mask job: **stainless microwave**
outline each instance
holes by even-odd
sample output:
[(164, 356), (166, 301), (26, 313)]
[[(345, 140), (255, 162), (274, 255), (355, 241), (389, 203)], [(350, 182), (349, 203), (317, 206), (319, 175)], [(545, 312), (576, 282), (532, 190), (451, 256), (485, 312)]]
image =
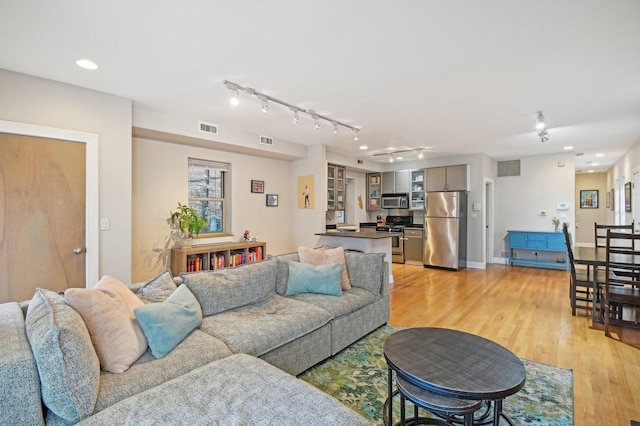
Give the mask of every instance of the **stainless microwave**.
[(383, 193), (382, 196), (381, 207), (384, 209), (402, 209), (409, 208), (409, 197), (408, 193)]

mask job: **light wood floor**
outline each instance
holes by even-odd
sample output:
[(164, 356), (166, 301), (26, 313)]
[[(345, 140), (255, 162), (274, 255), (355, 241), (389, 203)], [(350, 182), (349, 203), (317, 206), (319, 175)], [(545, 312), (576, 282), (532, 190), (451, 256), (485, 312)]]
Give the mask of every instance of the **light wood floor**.
[(394, 283), (391, 288), (391, 324), (409, 327), (430, 326), (451, 328), (476, 334), (492, 340), (506, 347), (520, 357), (572, 370), (574, 378), (574, 422), (575, 426), (590, 425), (629, 425), (630, 419), (640, 420), (640, 348), (640, 333), (626, 328), (612, 338), (606, 338), (601, 328), (593, 328), (589, 317), (584, 314), (575, 317), (571, 315), (568, 287), (569, 274), (562, 271), (492, 265), (485, 270), (465, 269), (459, 272), (426, 269), (421, 266), (393, 264)]

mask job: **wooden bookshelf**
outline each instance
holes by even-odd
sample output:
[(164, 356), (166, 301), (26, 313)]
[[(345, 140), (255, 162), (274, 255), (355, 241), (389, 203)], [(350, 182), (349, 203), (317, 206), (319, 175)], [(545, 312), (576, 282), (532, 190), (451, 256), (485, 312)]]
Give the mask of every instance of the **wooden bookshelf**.
[(171, 248), (171, 272), (173, 276), (177, 276), (182, 272), (193, 272), (203, 270), (212, 270), (260, 261), (266, 258), (266, 242), (237, 242), (235, 243), (227, 243), (211, 244), (187, 247)]

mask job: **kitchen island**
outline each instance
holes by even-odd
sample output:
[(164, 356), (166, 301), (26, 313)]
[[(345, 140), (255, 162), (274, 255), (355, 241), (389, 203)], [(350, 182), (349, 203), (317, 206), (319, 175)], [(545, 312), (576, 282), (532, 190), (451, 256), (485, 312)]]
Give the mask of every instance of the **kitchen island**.
[(319, 236), (316, 247), (326, 246), (333, 247), (342, 247), (349, 250), (355, 250), (367, 253), (384, 253), (389, 269), (389, 284), (394, 283), (391, 264), (391, 252), (392, 248), (391, 241), (391, 237), (402, 237), (404, 233), (398, 232), (379, 232), (371, 230), (357, 231), (332, 231), (314, 234)]

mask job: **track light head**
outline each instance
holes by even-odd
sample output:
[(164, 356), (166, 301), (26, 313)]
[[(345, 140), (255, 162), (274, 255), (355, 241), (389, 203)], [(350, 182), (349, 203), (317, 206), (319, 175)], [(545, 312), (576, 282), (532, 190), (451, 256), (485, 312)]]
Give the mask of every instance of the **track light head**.
[(333, 128), (333, 133), (337, 135), (338, 133), (338, 126), (336, 122), (332, 122)]
[(543, 114), (542, 111), (538, 111), (536, 126), (536, 129), (540, 131), (540, 130), (544, 130), (546, 127), (546, 122)]
[(359, 140), (359, 129), (355, 129), (355, 131), (354, 140), (357, 141)]
[(298, 110), (296, 107), (292, 107), (290, 108), (294, 115), (293, 116), (292, 122), (295, 124), (297, 124), (299, 120), (299, 117)]
[(235, 84), (227, 81), (225, 81), (225, 85), (228, 90), (230, 90), (230, 101), (231, 105), (236, 106), (239, 104), (239, 89), (238, 85)]
[(263, 113), (267, 113), (269, 109), (268, 101), (265, 95), (260, 95), (259, 94), (258, 99), (260, 99), (262, 103), (262, 111)]

